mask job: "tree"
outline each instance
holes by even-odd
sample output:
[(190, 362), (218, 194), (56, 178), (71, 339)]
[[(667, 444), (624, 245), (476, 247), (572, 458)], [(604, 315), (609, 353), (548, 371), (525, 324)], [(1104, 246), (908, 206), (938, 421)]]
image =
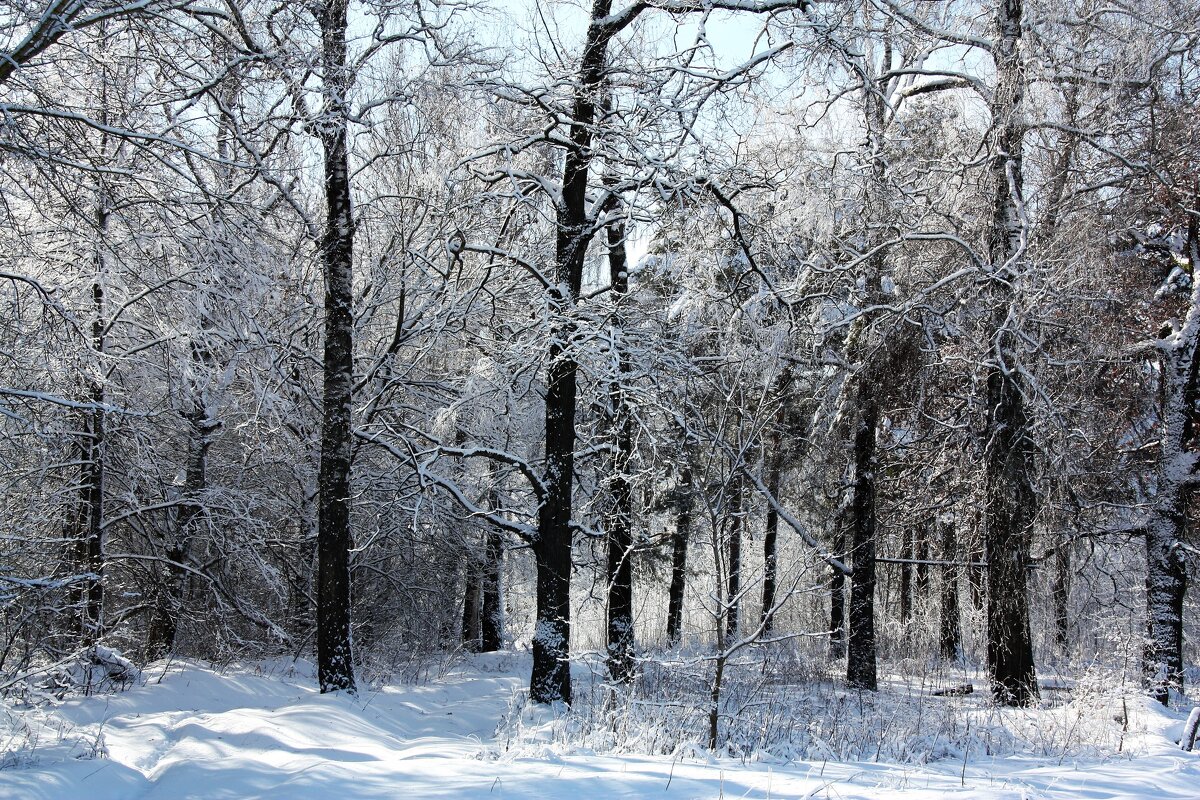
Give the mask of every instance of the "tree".
[(318, 482), (319, 510), (318, 534), (317, 621), (318, 680), (322, 691), (355, 690), (350, 624), (351, 597), (349, 558), (352, 545), (350, 525), (351, 471), (351, 415), (354, 374), (353, 328), (353, 224), (348, 147), (348, 96), (352, 81), (347, 61), (348, 0), (327, 0), (316, 16), (321, 34), (322, 108), (313, 123), (322, 147), (326, 222), (321, 244), (321, 256), (325, 287), (325, 322), (321, 452)]
[(607, 647), (609, 676), (617, 682), (629, 682), (635, 675), (635, 655), (632, 560), (633, 556), (633, 498), (630, 471), (632, 467), (634, 422), (626, 393), (632, 366), (624, 337), (626, 332), (623, 306), (629, 291), (629, 267), (625, 247), (625, 227), (618, 217), (608, 220), (606, 227), (609, 268), (609, 284), (614, 308), (612, 333), (618, 373), (610, 388), (611, 423), (615, 440), (611, 479), (612, 510), (607, 521)]

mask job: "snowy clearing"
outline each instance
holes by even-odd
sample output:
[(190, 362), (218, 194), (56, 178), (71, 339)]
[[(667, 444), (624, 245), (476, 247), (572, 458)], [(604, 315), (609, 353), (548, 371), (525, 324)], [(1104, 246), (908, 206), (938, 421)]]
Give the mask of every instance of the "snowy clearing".
[[(581, 748), (506, 746), (494, 736), (498, 724), (525, 688), (525, 657), (483, 656), (424, 685), (391, 686), (353, 698), (317, 694), (308, 666), (213, 671), (191, 662), (148, 673), (148, 683), (119, 694), (67, 700), (49, 711), (5, 709), (5, 769), (0, 772), (0, 798), (296, 798), (593, 798), (628, 797), (697, 798), (1070, 798), (1144, 798), (1192, 800), (1200, 796), (1200, 754), (1180, 752), (1174, 743), (1184, 717), (1138, 700), (1121, 756), (1099, 759), (1000, 757), (947, 758), (924, 765), (859, 762), (848, 763), (710, 758), (697, 748), (682, 748), (674, 756), (598, 755)], [(551, 713), (543, 713), (543, 724), (554, 725)]]

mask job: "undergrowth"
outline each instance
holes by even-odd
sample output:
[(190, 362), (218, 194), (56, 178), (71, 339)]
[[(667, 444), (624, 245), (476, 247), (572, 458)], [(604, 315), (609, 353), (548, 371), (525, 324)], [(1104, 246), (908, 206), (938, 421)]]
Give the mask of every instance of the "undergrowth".
[[(553, 708), (531, 705), (523, 694), (514, 697), (498, 728), (493, 757), (560, 754), (619, 753), (719, 756), (762, 761), (880, 761), (919, 764), (948, 759), (971, 759), (1019, 754), (1055, 759), (1116, 757), (1129, 752), (1127, 741), (1136, 731), (1136, 715), (1129, 710), (1142, 702), (1136, 688), (1121, 672), (1091, 665), (1072, 682), (1053, 681), (1036, 709), (1014, 709), (994, 705), (976, 673), (932, 667), (883, 680), (878, 692), (849, 691), (823, 669), (783, 655), (765, 660), (757, 653), (728, 666), (721, 695), (718, 753), (709, 753), (705, 747), (711, 703), (711, 662), (699, 654), (676, 655), (644, 662), (638, 678), (629, 686), (615, 686), (604, 681), (602, 666), (576, 682), (572, 706)], [(934, 688), (963, 684), (974, 675), (972, 694), (935, 697)]]

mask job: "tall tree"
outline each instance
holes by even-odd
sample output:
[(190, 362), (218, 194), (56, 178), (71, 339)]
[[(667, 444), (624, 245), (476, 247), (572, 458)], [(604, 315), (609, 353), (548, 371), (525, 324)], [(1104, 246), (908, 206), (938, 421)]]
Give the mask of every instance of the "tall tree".
[(1028, 232), (1022, 209), (1024, 202), (1023, 155), (1026, 119), (1022, 0), (999, 0), (996, 7), (994, 52), (996, 79), (991, 101), (990, 178), (993, 195), (992, 215), (986, 238), (989, 260), (988, 275), (992, 307), (988, 340), (992, 343), (986, 377), (985, 478), (985, 540), (987, 563), (987, 661), (994, 694), (1003, 704), (1023, 706), (1033, 703), (1038, 696), (1029, 619), (1027, 576), (1037, 497), (1032, 481), (1034, 450), (1025, 398), (1029, 388), (1013, 353), (1018, 333), (1014, 326), (1012, 288), (1025, 270)]
[(1144, 680), (1151, 696), (1165, 705), (1171, 690), (1182, 691), (1184, 676), (1183, 645), (1184, 601), (1187, 589), (1187, 562), (1184, 545), (1188, 522), (1188, 511), (1196, 475), (1197, 451), (1197, 410), (1200, 405), (1200, 281), (1194, 267), (1200, 263), (1200, 179), (1194, 179), (1188, 203), (1184, 253), (1193, 271), (1185, 319), (1180, 323), (1169, 326), (1155, 344), (1161, 364), (1160, 403), (1161, 426), (1155, 496), (1143, 528), (1147, 563), (1146, 592), (1147, 637), (1143, 657)]
[(612, 507), (607, 524), (607, 662), (610, 678), (627, 683), (635, 676), (635, 650), (633, 604), (633, 494), (630, 471), (632, 467), (634, 422), (626, 392), (633, 368), (630, 357), (623, 304), (627, 302), (629, 290), (629, 272), (625, 244), (625, 225), (617, 215), (618, 207), (609, 212), (615, 216), (606, 224), (609, 270), (609, 282), (613, 305), (612, 339), (617, 369), (610, 388), (611, 423), (613, 428), (614, 452), (610, 478)]
[(354, 219), (352, 209), (348, 144), (348, 94), (353, 82), (347, 59), (348, 0), (328, 0), (315, 11), (321, 34), (322, 108), (314, 126), (321, 144), (326, 221), (320, 249), (325, 288), (325, 328), (323, 366), (322, 423), (318, 494), (317, 660), (320, 691), (355, 691), (351, 628), (350, 554), (352, 543), (350, 512), (352, 435), (351, 420), (354, 381), (353, 302)]

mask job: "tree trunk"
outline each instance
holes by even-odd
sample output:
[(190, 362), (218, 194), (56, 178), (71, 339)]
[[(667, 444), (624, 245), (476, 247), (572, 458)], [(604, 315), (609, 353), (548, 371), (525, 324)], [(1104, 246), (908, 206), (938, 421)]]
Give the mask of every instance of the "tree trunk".
[(676, 524), (672, 539), (672, 564), (668, 600), (667, 635), (668, 642), (673, 646), (681, 641), (681, 630), (686, 571), (687, 553), (690, 535), (691, 511), (693, 501), (692, 494), (692, 476), (690, 465), (685, 464), (682, 470), (679, 484), (676, 490), (677, 496)]
[(988, 407), (994, 411), (990, 427), (993, 432), (988, 449), (986, 466), (987, 546), (987, 599), (988, 665), (995, 698), (1002, 704), (1020, 706), (1031, 705), (1038, 696), (1029, 622), (1027, 576), (1029, 564), (1030, 537), (1036, 500), (1029, 478), (1032, 449), (1025, 435), (1027, 429), (1022, 392), (1012, 377), (993, 365), (988, 378)]
[(481, 619), (481, 651), (486, 652), (500, 651), (503, 647), (503, 612), (501, 602), (501, 570), (503, 554), (503, 545), (500, 532), (492, 530), (487, 533), (485, 565), (483, 577)]
[(324, 99), (326, 107), (318, 129), (323, 150), (324, 184), (327, 218), (321, 253), (325, 284), (325, 313), (324, 372), (322, 409), (323, 417), (318, 485), (317, 664), (320, 691), (355, 691), (351, 633), (350, 551), (352, 546), (350, 523), (353, 360), (353, 220), (348, 152), (346, 95), (350, 85), (346, 64), (347, 0), (329, 0), (318, 14), (323, 41)]
[(539, 509), (537, 537), (533, 547), (537, 566), (537, 613), (529, 697), (536, 703), (571, 702), (569, 665), (571, 528), (574, 474), (575, 418), (577, 398), (577, 364), (567, 347), (576, 330), (571, 315), (580, 295), (586, 250), (593, 235), (586, 206), (596, 101), (594, 95), (604, 76), (607, 46), (617, 29), (596, 23), (611, 13), (611, 0), (595, 0), (584, 44), (570, 120), (569, 141), (563, 161), (562, 200), (557, 212), (555, 285), (549, 289), (551, 312), (554, 318), (549, 349), (545, 409), (545, 496)]
[(729, 534), (727, 554), (726, 629), (729, 639), (736, 641), (739, 629), (739, 613), (741, 585), (741, 547), (743, 512), (743, 488), (738, 478), (734, 478), (731, 484), (731, 510), (729, 522)]
[(530, 689), (532, 701), (538, 703), (570, 702), (571, 688), (569, 669), (570, 615), (570, 578), (572, 543), (571, 521), (574, 462), (577, 363), (565, 352), (565, 342), (571, 338), (573, 326), (566, 321), (555, 324), (555, 334), (551, 343), (545, 411), (546, 494), (539, 509), (537, 536), (533, 548), (537, 570), (536, 589), (537, 602)]
[(1070, 648), (1070, 622), (1069, 615), (1070, 575), (1071, 563), (1069, 545), (1065, 540), (1058, 543), (1054, 553), (1054, 574), (1052, 591), (1055, 625), (1055, 644), (1058, 654), (1062, 657), (1068, 656)]
[(462, 620), (461, 637), (463, 648), (468, 652), (480, 652), (482, 636), (481, 631), (482, 618), (481, 607), (481, 582), (479, 573), (475, 564), (468, 563), (466, 571)]
[(1183, 642), (1183, 605), (1187, 584), (1186, 564), (1178, 544), (1178, 531), (1170, 518), (1156, 516), (1146, 533), (1146, 547), (1148, 570), (1146, 585), (1147, 605), (1147, 635), (1143, 658), (1144, 683), (1150, 696), (1164, 705), (1168, 705), (1170, 690), (1182, 691), (1184, 683), (1182, 648)]
[[(774, 504), (768, 503), (764, 529), (763, 553), (764, 559), (764, 571), (761, 609), (761, 619), (764, 635), (770, 636), (774, 623), (774, 610), (777, 581), (777, 544), (779, 517)], [(772, 497), (778, 498), (781, 480), (782, 451), (780, 431), (775, 427), (770, 435), (768, 447), (769, 448), (768, 487)]]
[(847, 682), (850, 687), (872, 691), (877, 688), (874, 613), (874, 599), (876, 580), (876, 553), (875, 480), (878, 415), (878, 406), (865, 381), (860, 390), (859, 411), (854, 440), (855, 478), (851, 511), (851, 554), (852, 566), (849, 615), (849, 639), (847, 649)]
[(914, 552), (917, 563), (914, 570), (915, 578), (913, 590), (914, 596), (913, 601), (914, 605), (924, 602), (929, 597), (930, 587), (930, 565), (926, 562), (930, 561), (930, 539), (932, 535), (932, 524), (927, 522), (920, 525), (915, 531), (914, 544)]
[(900, 596), (899, 611), (900, 621), (906, 625), (910, 620), (912, 612), (912, 564), (908, 562), (913, 558), (913, 528), (906, 526), (902, 532), (900, 576)]
[(1187, 530), (1186, 492), (1171, 486), (1165, 494), (1159, 493), (1159, 508), (1153, 514), (1146, 528), (1146, 646), (1141, 659), (1147, 693), (1165, 706), (1172, 690), (1183, 692), (1183, 600), (1188, 588), (1187, 564), (1180, 544), (1181, 538)]
[[(1197, 416), (1200, 394), (1200, 280), (1193, 280), (1189, 309), (1181, 329), (1166, 336), (1159, 345), (1162, 354), (1160, 399), (1161, 431), (1156, 504), (1145, 527), (1147, 562), (1146, 596), (1147, 614), (1147, 634), (1143, 663), (1146, 687), (1151, 696), (1166, 705), (1171, 689), (1183, 690), (1183, 604), (1187, 587), (1187, 569), (1181, 544), (1186, 534), (1192, 482), (1195, 478)], [(1200, 264), (1200, 220), (1194, 211), (1189, 216), (1186, 247), (1190, 264)], [(1200, 179), (1194, 185), (1193, 208), (1200, 207)]]
[(536, 589), (537, 596), (536, 625), (533, 641), (533, 664), (530, 689), (532, 701), (539, 703), (570, 702), (571, 684), (569, 665), (571, 548), (568, 530), (566, 537), (544, 543), (540, 536), (533, 548), (537, 572)]
[[(850, 508), (851, 562), (848, 641), (847, 646), (847, 683), (854, 688), (873, 691), (877, 688), (876, 661), (875, 611), (877, 527), (877, 451), (880, 416), (879, 396), (886, 388), (885, 381), (895, 380), (882, 365), (886, 356), (887, 340), (874, 347), (876, 312), (865, 312), (857, 331), (852, 332), (847, 351), (858, 364), (858, 369), (847, 385), (853, 389), (853, 456), (854, 478)], [(890, 192), (885, 138), (886, 100), (874, 83), (875, 61), (869, 58), (862, 61), (864, 120), (870, 159), (870, 179), (864, 186), (862, 204), (871, 256), (864, 262), (862, 303), (865, 309), (877, 308), (887, 303), (882, 289), (886, 263), (882, 244), (892, 224), (887, 212)], [(891, 62), (890, 44), (885, 42), (884, 63)]]
[(81, 537), (77, 540), (76, 557), (77, 569), (88, 576), (73, 598), (79, 614), (80, 643), (85, 647), (95, 644), (103, 634), (104, 578), (104, 535), (103, 526), (106, 467), (106, 391), (102, 374), (104, 369), (103, 358), (106, 348), (105, 286), (107, 267), (104, 249), (109, 217), (109, 203), (106, 190), (101, 189), (97, 195), (96, 224), (99, 237), (94, 257), (95, 274), (92, 287), (93, 314), (90, 341), (97, 377), (91, 378), (87, 397), (93, 405), (86, 417), (85, 431), (81, 439), (84, 457), (81, 467)]
[[(773, 425), (770, 430), (767, 447), (767, 488), (773, 498), (780, 498), (781, 478), (784, 455), (783, 437), (788, 417), (792, 372), (789, 368), (781, 372), (776, 381), (774, 394), (777, 407)], [(764, 635), (770, 636), (774, 625), (774, 607), (776, 602), (778, 561), (777, 550), (779, 515), (774, 504), (768, 503), (765, 521), (763, 546), (764, 568), (761, 621)]]
[(717, 746), (719, 734), (720, 704), (724, 673), (727, 665), (727, 654), (723, 652), (718, 654), (716, 661), (714, 678), (710, 690), (710, 705), (708, 725), (708, 750), (715, 753)]
[[(105, 567), (104, 554), (104, 534), (103, 530), (106, 447), (106, 414), (99, 405), (92, 413), (89, 454), (86, 467), (87, 473), (88, 519), (86, 546), (88, 571), (92, 576), (87, 584), (84, 630), (85, 644), (92, 644), (103, 636), (104, 578)], [(105, 401), (104, 387), (97, 386), (92, 393), (92, 401), (100, 405)], [(99, 284), (96, 285), (97, 304), (101, 304)]]
[[(846, 575), (840, 569), (831, 566), (830, 603), (830, 624), (829, 657), (833, 660), (839, 660), (846, 657), (845, 618), (845, 595)], [(844, 558), (846, 546), (846, 537), (839, 518), (837, 522), (837, 530), (833, 544), (833, 554), (839, 558)]]
[(961, 657), (961, 637), (958, 583), (959, 579), (959, 568), (952, 564), (957, 558), (954, 521), (941, 521), (941, 541), (940, 545), (941, 559), (947, 563), (942, 570), (941, 580), (940, 625), (939, 648), (941, 657), (947, 661), (955, 661)]
[(618, 374), (610, 389), (613, 428), (616, 442), (610, 485), (613, 506), (607, 524), (607, 564), (608, 586), (607, 611), (607, 668), (611, 679), (620, 682), (631, 681), (635, 674), (635, 650), (632, 583), (632, 544), (633, 498), (629, 472), (633, 455), (633, 417), (626, 400), (625, 385), (631, 374), (632, 368), (624, 337), (623, 303), (628, 293), (629, 284), (626, 259), (624, 226), (618, 220), (607, 224), (607, 236), (610, 283), (614, 306), (612, 342), (617, 349)]
[(1147, 611), (1147, 634), (1143, 657), (1144, 684), (1149, 695), (1164, 705), (1168, 705), (1170, 690), (1182, 691), (1184, 683), (1183, 642), (1183, 606), (1187, 585), (1187, 569), (1183, 551), (1178, 544), (1185, 532), (1187, 492), (1177, 486), (1170, 486), (1165, 493), (1160, 491), (1159, 504), (1146, 527), (1145, 542), (1147, 560), (1146, 599)]
[[(83, 474), (83, 493), (85, 500), (85, 531), (80, 550), (80, 561), (83, 571), (89, 575), (82, 591), (81, 627), (82, 643), (86, 646), (93, 644), (103, 635), (104, 566), (103, 547), (103, 529), (105, 469), (105, 437), (106, 415), (102, 407), (106, 398), (102, 382), (97, 380), (92, 383), (89, 400), (96, 405), (88, 416)], [(104, 303), (102, 283), (99, 275), (93, 286), (93, 297), (97, 318), (93, 325), (93, 347), (97, 357), (103, 353), (104, 344), (102, 315)]]
[[(184, 482), (180, 492), (182, 500), (173, 530), (165, 543), (164, 554), (168, 562), (162, 584), (156, 588), (155, 603), (148, 631), (147, 656), (150, 661), (167, 656), (174, 648), (178, 630), (178, 621), (184, 607), (184, 595), (189, 574), (184, 566), (189, 558), (197, 521), (203, 511), (202, 496), (207, 487), (207, 461), (213, 434), (220, 428), (220, 423), (210, 418), (210, 412), (198, 377), (190, 389), (192, 407), (184, 414), (188, 427), (188, 450)], [(205, 334), (212, 326), (206, 314), (202, 319), (199, 341), (193, 341), (190, 356), (194, 374), (200, 377), (212, 368), (213, 357), (204, 341)]]
[(1033, 449), (1025, 407), (1025, 382), (1013, 359), (1014, 333), (1009, 326), (1014, 279), (1025, 270), (1026, 227), (1021, 209), (1023, 205), (1024, 81), (1021, 52), (1022, 0), (997, 0), (996, 83), (992, 101), (991, 181), (994, 194), (993, 216), (987, 239), (992, 277), (993, 319), (989, 339), (993, 344), (987, 379), (987, 412), (985, 466), (985, 545), (987, 556), (987, 597), (988, 665), (994, 695), (1000, 704), (1028, 706), (1038, 697), (1029, 624), (1027, 578), (1032, 530), (1037, 498), (1031, 483)]

